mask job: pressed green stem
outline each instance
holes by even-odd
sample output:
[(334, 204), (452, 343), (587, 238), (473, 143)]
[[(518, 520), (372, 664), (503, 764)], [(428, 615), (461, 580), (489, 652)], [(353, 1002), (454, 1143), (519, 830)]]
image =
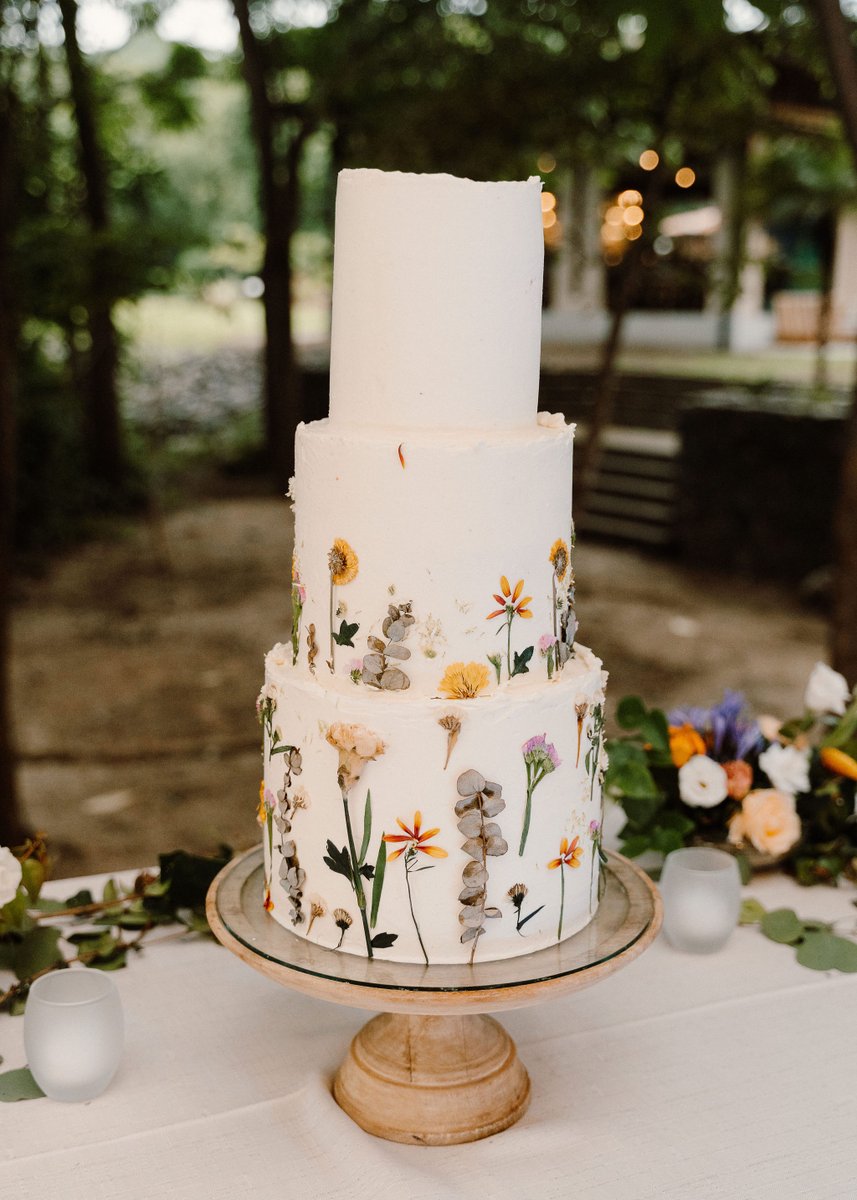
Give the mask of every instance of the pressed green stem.
[(553, 633), (554, 637), (558, 638), (557, 621), (557, 604), (556, 581), (556, 574), (552, 573), (552, 611)]
[(359, 873), (358, 858), (351, 823), (347, 791), (343, 788), (342, 793), (346, 826), (352, 870), (352, 880), (363, 927), (368, 957), (373, 958), (373, 950), (371, 944), (371, 937), (366, 912), (366, 902), (361, 877)]
[(529, 831), (531, 815), (531, 804), (533, 791), (535, 786), (535, 782), (528, 778), (525, 810), (523, 827), (519, 849), (519, 856), (523, 855)]
[(410, 881), (410, 869), (408, 855), (405, 858), (405, 871), (410, 910), (413, 922), (426, 965), (429, 965), (429, 959), (420, 932), (413, 905)]
[(507, 609), (508, 614), (507, 623), (507, 672), (510, 680), (512, 676), (511, 671), (511, 632), (513, 613)]
[(330, 591), (329, 625), (330, 629), (330, 666), (332, 672), (334, 667), (335, 644), (333, 635), (334, 633), (334, 584), (331, 576)]
[(559, 866), (561, 882), (561, 903), (557, 937), (558, 942), (561, 939), (563, 923), (564, 905), (564, 893), (565, 889), (564, 882), (564, 863), (561, 862)]

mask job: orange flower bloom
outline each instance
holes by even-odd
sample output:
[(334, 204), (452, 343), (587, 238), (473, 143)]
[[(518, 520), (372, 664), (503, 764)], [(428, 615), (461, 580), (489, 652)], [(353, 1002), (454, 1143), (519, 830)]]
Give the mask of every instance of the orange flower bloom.
[(564, 866), (575, 868), (580, 866), (584, 851), (583, 847), (579, 846), (579, 837), (575, 836), (570, 844), (566, 838), (562, 839), (560, 847), (560, 857), (548, 863), (548, 869), (554, 869)]
[(668, 726), (670, 751), (674, 765), (680, 768), (694, 756), (706, 754), (706, 744), (701, 735), (690, 724), (686, 723), (680, 726)]
[(500, 585), (502, 595), (494, 594), (493, 598), (501, 607), (486, 616), (489, 620), (502, 615), (518, 615), (524, 618), (531, 618), (533, 614), (526, 606), (532, 599), (531, 595), (520, 598), (524, 583), (522, 579), (517, 581), (513, 591), (506, 576), (501, 576)]
[(383, 841), (389, 843), (406, 843), (398, 849), (390, 853), (387, 861), (392, 861), (412, 848), (435, 858), (444, 858), (448, 856), (447, 851), (439, 847), (424, 844), (441, 831), (437, 828), (421, 832), (422, 815), (418, 810), (414, 815), (413, 828), (409, 828), (402, 820), (397, 818), (397, 823), (404, 832), (398, 835), (394, 834), (384, 835)]
[(820, 752), (820, 759), (823, 766), (833, 773), (852, 780), (857, 780), (857, 760), (843, 751), (833, 747), (823, 747)]

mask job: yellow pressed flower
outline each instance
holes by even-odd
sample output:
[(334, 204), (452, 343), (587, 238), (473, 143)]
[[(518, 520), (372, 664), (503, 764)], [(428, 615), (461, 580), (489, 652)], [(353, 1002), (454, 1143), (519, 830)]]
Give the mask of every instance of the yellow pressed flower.
[(852, 780), (857, 780), (857, 760), (843, 751), (833, 747), (823, 747), (820, 752), (820, 759), (823, 766), (833, 773)]
[(338, 586), (349, 583), (357, 576), (359, 563), (358, 556), (348, 542), (340, 538), (336, 538), (328, 555), (329, 566), (332, 583)]
[(549, 559), (554, 569), (555, 574), (558, 580), (563, 581), (565, 577), (570, 561), (570, 555), (567, 543), (563, 539), (558, 538), (551, 547), (549, 554)]
[(441, 694), (450, 699), (470, 699), (475, 697), (488, 686), (490, 677), (488, 666), (475, 662), (466, 663), (456, 662), (448, 665), (439, 685), (439, 690)]
[(260, 825), (264, 825), (267, 817), (267, 811), (265, 803), (265, 786), (264, 779), (260, 782), (259, 793), (259, 804), (257, 812), (257, 820)]

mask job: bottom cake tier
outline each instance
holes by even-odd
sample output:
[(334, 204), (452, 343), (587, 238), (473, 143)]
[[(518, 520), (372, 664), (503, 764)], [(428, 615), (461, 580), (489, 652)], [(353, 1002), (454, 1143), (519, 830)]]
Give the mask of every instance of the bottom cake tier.
[(592, 651), (580, 646), (553, 681), (515, 685), (489, 696), (459, 701), (377, 692), (329, 678), (300, 678), (291, 666), (291, 651), (277, 645), (266, 658), (266, 681), (257, 705), (264, 730), (264, 770), (259, 807), (265, 854), (264, 904), (271, 916), (296, 934), (344, 952), (401, 962), (454, 963), (500, 959), (535, 952), (570, 936), (590, 922), (598, 904), (601, 854), (604, 699), (605, 674)]

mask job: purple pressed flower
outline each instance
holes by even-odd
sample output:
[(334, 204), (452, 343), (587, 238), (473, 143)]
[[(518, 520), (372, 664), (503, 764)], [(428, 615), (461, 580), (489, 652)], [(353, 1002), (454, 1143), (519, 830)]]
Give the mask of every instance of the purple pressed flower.
[(538, 640), (538, 648), (541, 654), (546, 655), (551, 648), (557, 644), (558, 638), (552, 634), (548, 633), (542, 635)]
[(554, 745), (546, 741), (546, 734), (534, 736), (523, 744), (522, 749), (525, 762), (530, 766), (535, 766), (541, 774), (548, 774), (560, 766), (560, 760)]
[(597, 820), (591, 820), (589, 827), (589, 833), (591, 838), (595, 839), (598, 835), (600, 831), (600, 822)]

